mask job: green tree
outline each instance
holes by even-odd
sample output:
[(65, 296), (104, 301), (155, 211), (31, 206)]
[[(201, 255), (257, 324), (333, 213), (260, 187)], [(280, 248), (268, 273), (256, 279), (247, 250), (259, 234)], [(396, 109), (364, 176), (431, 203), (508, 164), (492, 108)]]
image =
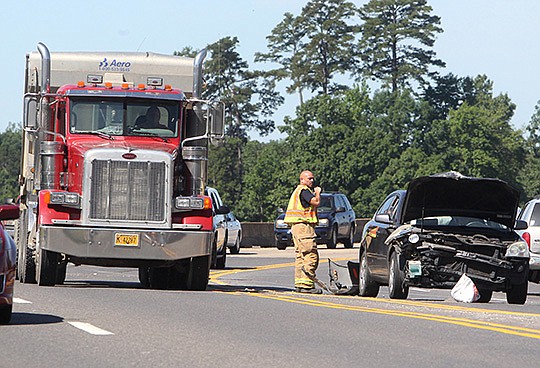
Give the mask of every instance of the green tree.
[(457, 109), (449, 111), (448, 119), (435, 121), (428, 138), (430, 146), (430, 155), (438, 156), (442, 160), (445, 170), (456, 170), (465, 175), (481, 177), (494, 177), (502, 179), (514, 185), (519, 186), (516, 178), (525, 160), (525, 141), (520, 131), (515, 131), (510, 122), (515, 106), (505, 93), (494, 97), (492, 91), (492, 83), (484, 75), (472, 79), (473, 92)]
[(300, 52), (304, 46), (302, 39), (304, 38), (305, 31), (300, 22), (298, 17), (294, 17), (292, 13), (288, 12), (284, 14), (284, 18), (272, 31), (270, 35), (266, 37), (268, 52), (264, 53), (255, 52), (255, 62), (271, 62), (277, 64), (278, 68), (267, 71), (266, 74), (268, 78), (272, 78), (276, 81), (280, 81), (287, 78), (291, 80), (291, 84), (286, 87), (286, 92), (290, 94), (297, 92), (299, 96), (300, 105), (304, 103), (303, 91), (306, 86), (304, 80), (307, 74), (306, 67), (302, 61)]
[(19, 188), (18, 177), (20, 169), (21, 141), (21, 129), (11, 122), (5, 131), (0, 134), (0, 199), (3, 203), (9, 199), (15, 199), (19, 193)]
[(414, 120), (417, 116), (418, 105), (410, 93), (393, 94), (388, 91), (377, 91), (371, 99), (366, 86), (354, 88), (343, 93), (330, 96), (321, 95), (308, 101), (298, 109), (297, 118), (287, 120), (284, 130), (289, 136), (284, 140), (291, 149), (288, 161), (297, 170), (295, 178), (302, 169), (309, 169), (313, 171), (324, 190), (338, 190), (348, 195), (358, 216), (366, 216), (371, 215), (381, 196), (387, 195), (391, 185), (380, 186), (380, 193), (375, 197), (366, 197), (374, 192), (369, 189), (383, 173), (391, 161), (399, 158), (410, 145), (411, 127), (416, 126)]
[(526, 200), (540, 194), (540, 101), (535, 105), (535, 110), (526, 128), (527, 135), (526, 140), (526, 151), (527, 149), (526, 159), (520, 172), (518, 177), (518, 181), (522, 186), (524, 191), (522, 200)]
[(360, 9), (360, 17), (364, 22), (361, 27), (360, 55), (366, 66), (359, 73), (382, 81), (385, 86), (390, 86), (393, 92), (410, 85), (410, 81), (414, 80), (423, 85), (427, 77), (435, 76), (435, 72), (430, 72), (430, 66), (444, 67), (446, 63), (436, 58), (435, 52), (430, 49), (434, 44), (436, 34), (444, 31), (439, 27), (440, 17), (431, 15), (432, 7), (428, 5), (426, 0), (371, 0)]
[(307, 41), (301, 51), (301, 59), (307, 71), (306, 80), (307, 85), (313, 92), (317, 91), (323, 94), (327, 94), (346, 87), (346, 86), (331, 82), (335, 75), (349, 72), (354, 69), (355, 56), (354, 51), (355, 37), (358, 31), (358, 27), (350, 23), (357, 14), (357, 9), (354, 4), (345, 0), (312, 0), (303, 8), (300, 17), (300, 22), (305, 29)]
[(240, 219), (251, 221), (272, 221), (276, 218), (278, 208), (285, 208), (292, 189), (296, 185), (298, 173), (287, 163), (289, 147), (284, 142), (276, 141), (265, 143), (251, 141), (246, 144), (244, 155), (245, 159), (244, 183), (241, 200), (236, 207)]
[(233, 137), (225, 137), (224, 142), (218, 146), (209, 146), (208, 184), (210, 186), (215, 187), (219, 191), (224, 203), (234, 211), (241, 198), (244, 172), (242, 159), (243, 155), (243, 148), (245, 144), (243, 138)]
[(227, 135), (247, 139), (246, 131), (254, 129), (264, 136), (274, 130), (274, 121), (270, 118), (275, 110), (283, 103), (283, 99), (275, 90), (275, 84), (272, 80), (264, 79), (262, 73), (250, 70), (247, 62), (242, 59), (236, 49), (239, 42), (236, 37), (225, 37), (212, 44), (208, 45), (208, 49), (211, 53), (211, 57), (205, 62), (205, 69), (206, 87), (202, 96), (211, 99), (218, 99), (224, 102), (226, 106)]
[(290, 13), (286, 13), (282, 22), (273, 29), (271, 35), (267, 37), (268, 43), (268, 53), (256, 53), (256, 62), (270, 61), (278, 64), (279, 68), (271, 70), (267, 74), (279, 80), (289, 78), (292, 82), (287, 88), (287, 93), (299, 92), (301, 105), (304, 101), (302, 91), (306, 89), (316, 93), (327, 94), (347, 87), (332, 81), (336, 75), (349, 73), (354, 70), (356, 36), (359, 27), (352, 23), (357, 13), (357, 9), (353, 3), (343, 0), (312, 0), (305, 5), (300, 15), (295, 17)]

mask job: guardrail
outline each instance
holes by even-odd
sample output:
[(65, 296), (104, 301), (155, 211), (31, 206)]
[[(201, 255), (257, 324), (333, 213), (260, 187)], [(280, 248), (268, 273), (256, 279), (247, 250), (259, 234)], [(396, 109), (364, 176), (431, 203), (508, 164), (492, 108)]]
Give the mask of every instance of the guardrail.
[[(242, 222), (242, 238), (241, 247), (245, 247), (248, 248), (254, 246), (267, 247), (271, 247), (275, 246), (274, 241), (274, 233), (273, 222)], [(370, 219), (356, 219), (356, 229), (354, 237), (354, 242), (360, 242), (362, 230), (365, 224)]]

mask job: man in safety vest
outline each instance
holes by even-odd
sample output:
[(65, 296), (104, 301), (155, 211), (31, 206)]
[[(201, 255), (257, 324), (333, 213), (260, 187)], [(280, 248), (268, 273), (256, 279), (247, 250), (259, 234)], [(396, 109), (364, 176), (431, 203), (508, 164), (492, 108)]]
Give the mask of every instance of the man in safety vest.
[(300, 183), (293, 192), (290, 198), (285, 215), (284, 222), (290, 225), (295, 249), (295, 292), (320, 294), (323, 291), (315, 288), (313, 278), (319, 262), (319, 257), (317, 249), (315, 228), (318, 222), (317, 213), (317, 208), (320, 203), (320, 198), (321, 188), (317, 187), (313, 188), (314, 177), (312, 173), (306, 170), (300, 174)]

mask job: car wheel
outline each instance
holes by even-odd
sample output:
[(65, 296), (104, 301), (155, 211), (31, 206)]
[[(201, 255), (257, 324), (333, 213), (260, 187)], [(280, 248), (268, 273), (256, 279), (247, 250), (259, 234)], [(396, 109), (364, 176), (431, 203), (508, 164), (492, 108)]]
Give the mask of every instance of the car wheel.
[(476, 301), (479, 303), (489, 303), (492, 297), (493, 292), (492, 290), (478, 289), (479, 295), (480, 296), (478, 300)]
[(344, 244), (345, 248), (353, 248), (354, 244), (354, 239), (355, 229), (353, 224), (351, 224), (349, 233), (347, 239), (344, 240)]
[(4, 306), (0, 306), (0, 325), (4, 325), (8, 324), (11, 320), (12, 314), (12, 305), (2, 305)]
[(239, 234), (236, 239), (236, 241), (233, 247), (230, 248), (230, 253), (232, 254), (236, 254), (240, 253), (240, 234)]
[(334, 226), (331, 231), (330, 237), (327, 243), (327, 248), (330, 249), (335, 249), (337, 245), (337, 230), (336, 226)]
[(528, 279), (526, 281), (520, 284), (515, 284), (511, 285), (511, 289), (506, 290), (506, 299), (509, 304), (525, 304), (527, 298), (528, 286)]
[(223, 247), (221, 251), (217, 254), (216, 264), (215, 268), (218, 269), (225, 269), (226, 265), (226, 257), (227, 251), (226, 253), (227, 248), (224, 244)]
[(376, 297), (378, 294), (380, 285), (374, 281), (368, 267), (367, 256), (366, 250), (361, 255), (360, 259), (359, 274), (359, 295), (365, 297)]
[(396, 252), (393, 252), (390, 259), (389, 272), (389, 295), (391, 299), (406, 299), (409, 291), (408, 287), (404, 285), (404, 273), (399, 267), (398, 256)]
[(279, 250), (285, 250), (287, 247), (287, 243), (283, 242), (279, 242), (278, 240), (275, 240), (275, 247)]

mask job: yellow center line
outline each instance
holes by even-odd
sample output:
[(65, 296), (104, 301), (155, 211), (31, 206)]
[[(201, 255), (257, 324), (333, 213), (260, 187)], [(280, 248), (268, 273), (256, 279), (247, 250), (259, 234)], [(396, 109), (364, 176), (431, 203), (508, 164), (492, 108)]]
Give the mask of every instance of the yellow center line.
[(540, 339), (540, 330), (523, 327), (507, 325), (483, 321), (432, 314), (394, 310), (357, 306), (353, 306), (305, 298), (279, 295), (267, 295), (250, 293), (249, 295), (263, 298), (313, 306), (344, 310), (378, 314), (395, 316), (426, 320), (469, 327), (479, 329), (488, 330), (518, 336)]
[[(291, 296), (286, 294), (254, 293), (235, 292), (234, 294), (241, 295), (246, 295), (292, 303), (320, 307), (358, 312), (371, 313), (426, 320), (497, 332), (512, 335), (537, 339), (540, 339), (540, 330), (471, 319), (454, 317), (425, 313), (357, 306), (354, 306), (304, 297)], [(455, 306), (409, 300), (396, 300), (377, 298), (361, 298), (364, 300), (404, 306), (405, 305), (455, 311), (464, 311), (468, 312), (496, 314), (517, 316), (536, 317), (540, 317), (540, 314), (476, 308), (469, 307)], [(294, 262), (283, 263), (256, 267), (248, 269), (235, 269), (212, 272), (211, 281), (221, 285), (230, 285), (218, 279), (222, 277), (239, 273), (255, 271), (261, 271), (294, 266)], [(352, 298), (344, 296), (339, 297), (348, 300), (352, 300)], [(347, 260), (348, 259), (335, 259), (336, 261)]]

